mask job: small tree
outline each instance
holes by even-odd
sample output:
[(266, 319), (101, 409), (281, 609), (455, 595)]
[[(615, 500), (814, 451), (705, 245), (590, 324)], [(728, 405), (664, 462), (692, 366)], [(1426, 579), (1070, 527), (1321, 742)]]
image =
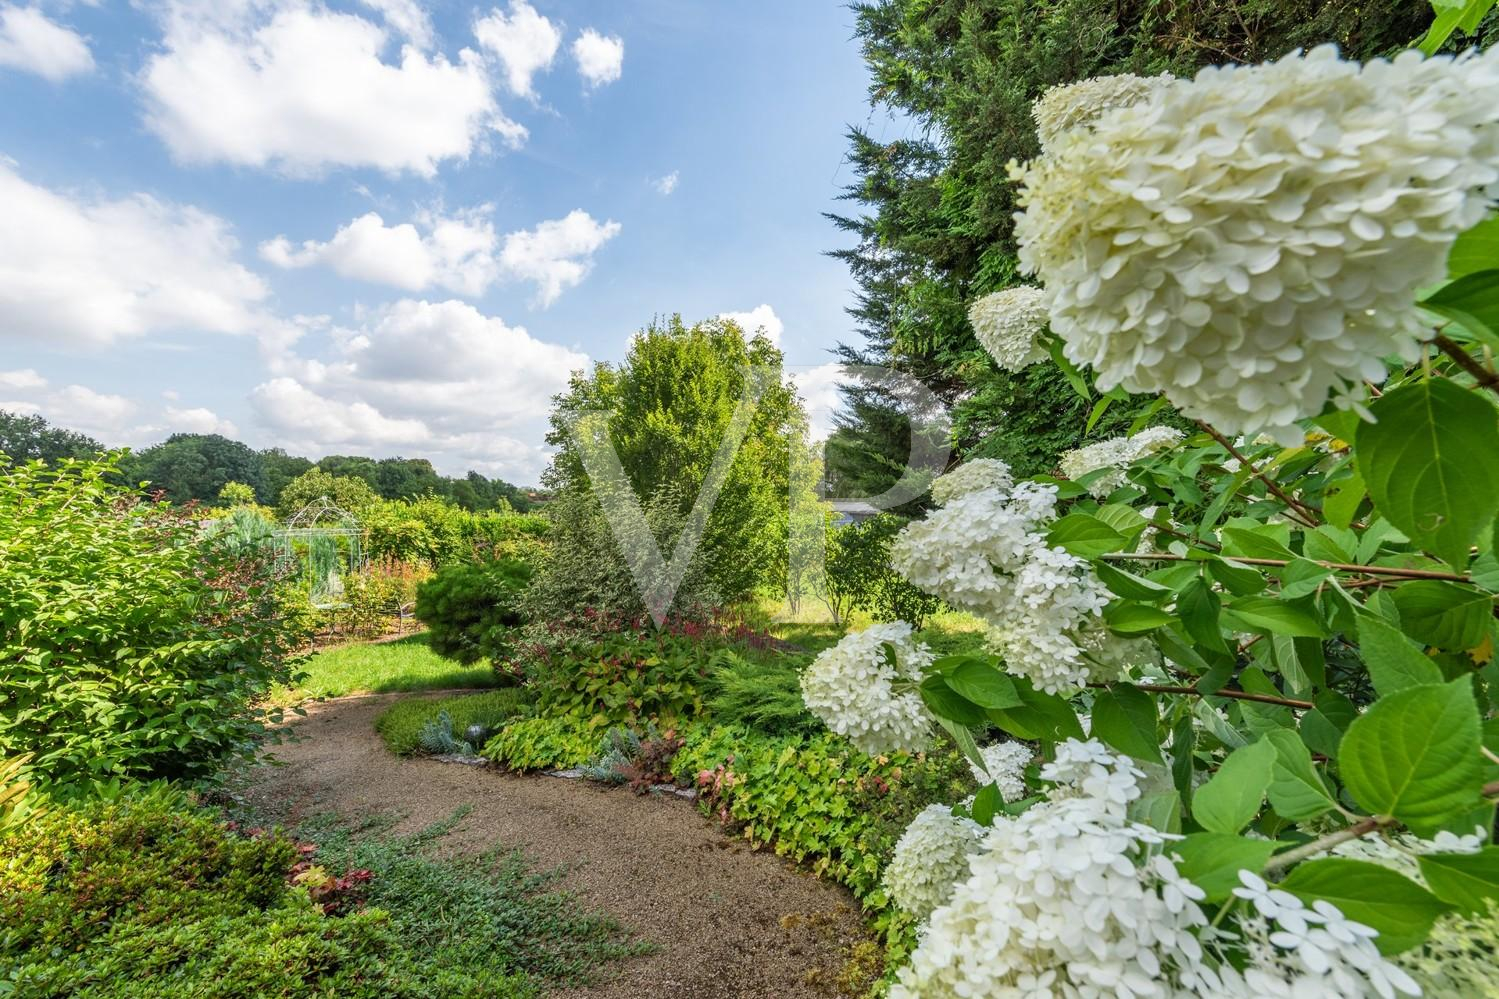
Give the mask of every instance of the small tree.
[(217, 498), (224, 506), (236, 507), (254, 504), (256, 500), (256, 494), (254, 488), (247, 484), (236, 481), (230, 481), (221, 488)]

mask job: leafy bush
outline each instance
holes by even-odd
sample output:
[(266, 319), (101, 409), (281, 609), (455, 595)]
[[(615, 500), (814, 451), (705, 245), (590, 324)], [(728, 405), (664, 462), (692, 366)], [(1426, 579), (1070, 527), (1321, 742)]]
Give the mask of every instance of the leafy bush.
[(503, 559), (484, 563), (462, 563), (448, 566), (417, 588), (415, 614), (429, 628), (433, 650), (467, 665), (485, 658), (498, 665), (512, 656), (513, 629), (525, 622), (519, 607), (519, 599), (531, 577), (532, 568), (521, 562)]
[(780, 657), (770, 659), (748, 658), (729, 653), (720, 657), (704, 683), (706, 709), (716, 724), (741, 727), (776, 736), (816, 734), (824, 729), (821, 722), (807, 710), (802, 698), (799, 671), (793, 661)]
[(253, 999), (265, 996), (425, 999), (432, 996), (535, 997), (543, 980), (580, 983), (599, 960), (641, 949), (622, 942), (617, 926), (606, 920), (577, 912), (570, 898), (544, 890), (551, 876), (528, 873), (516, 856), (437, 860), (423, 852), (448, 826), (435, 827), (405, 840), (360, 836), (326, 825), (304, 831), (318, 843), (299, 843), (280, 833), (241, 832), (207, 811), (190, 807), (176, 794), (157, 791), (115, 802), (50, 812), (0, 840), (0, 965), (7, 967), (0, 989), (20, 999)]
[(523, 771), (580, 767), (591, 759), (598, 747), (598, 731), (575, 717), (541, 716), (516, 720), (506, 725), (480, 752), (486, 758), (516, 770)]
[(414, 698), (399, 701), (389, 707), (376, 719), (375, 726), (390, 751), (399, 755), (413, 755), (421, 751), (421, 732), (444, 712), (449, 720), (449, 732), (461, 737), (471, 725), (479, 725), (496, 732), (507, 722), (529, 709), (529, 693), (522, 688), (507, 688), (499, 690), (437, 699)]
[(267, 723), (279, 717), (253, 706), (274, 685), (294, 680), (290, 650), (298, 638), (284, 617), (277, 564), (262, 549), (243, 553), (213, 539), (202, 540), (196, 525), (159, 506), (139, 505), (131, 494), (106, 482), (116, 463), (107, 461), (0, 467), (0, 663), (0, 756), (33, 755), (32, 780), (49, 789), (84, 789), (93, 782), (115, 778), (195, 777), (208, 773), (230, 757), (251, 755)]
[(687, 637), (647, 626), (606, 634), (566, 633), (555, 637), (549, 645), (532, 646), (525, 668), (530, 685), (535, 689), (539, 710), (550, 715), (575, 717), (599, 732), (618, 724), (639, 732), (650, 722), (666, 726), (697, 715), (704, 709), (698, 685), (707, 674), (712, 654)]
[[(597, 498), (585, 491), (571, 490), (561, 494), (546, 507), (553, 527), (545, 564), (526, 596), (527, 613), (536, 620), (553, 620), (591, 612), (618, 617), (643, 617), (645, 613), (638, 583)], [(676, 590), (670, 612), (677, 614), (693, 614), (720, 603), (720, 592), (711, 579), (710, 553), (700, 549), (691, 561)], [(660, 551), (669, 553), (687, 518), (681, 512), (677, 487), (666, 484), (642, 500), (642, 513)]]
[(906, 520), (887, 514), (881, 514), (864, 521), (847, 525), (830, 532), (827, 545), (825, 586), (830, 607), (839, 620), (845, 619), (851, 610), (867, 610), (879, 621), (903, 620), (920, 630), (928, 617), (942, 607), (941, 601), (921, 591), (894, 571), (890, 565), (890, 546)]
[(414, 605), (420, 585), (434, 575), (425, 564), (404, 562), (387, 558), (369, 563), (358, 571), (345, 577), (343, 601), (348, 605), (333, 612), (350, 633), (366, 637), (378, 637), (390, 630), (392, 620), (401, 608)]
[(409, 500), (379, 501), (364, 508), (360, 514), (366, 550), (373, 558), (425, 564), (434, 570), (460, 562), (513, 558), (537, 566), (544, 551), (549, 524), (545, 517), (501, 511), (477, 513), (463, 509), (443, 497), (429, 496)]

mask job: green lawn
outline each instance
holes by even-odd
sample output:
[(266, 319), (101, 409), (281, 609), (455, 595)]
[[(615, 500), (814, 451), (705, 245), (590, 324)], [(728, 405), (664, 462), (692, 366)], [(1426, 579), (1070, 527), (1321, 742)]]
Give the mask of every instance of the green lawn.
[(375, 644), (363, 643), (335, 647), (316, 653), (303, 668), (308, 675), (294, 688), (280, 688), (272, 694), (271, 702), (284, 707), (312, 698), (334, 697), (363, 693), (380, 693), (497, 686), (495, 674), (487, 665), (464, 667), (453, 661), (439, 656), (430, 649), (425, 635), (419, 634), (392, 642)]

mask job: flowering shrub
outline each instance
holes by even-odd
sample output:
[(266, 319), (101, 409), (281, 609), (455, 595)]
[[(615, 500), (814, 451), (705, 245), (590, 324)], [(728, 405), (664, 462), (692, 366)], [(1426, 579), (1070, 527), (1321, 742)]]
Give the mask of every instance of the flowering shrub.
[[(1066, 456), (1059, 476), (1021, 482), (994, 461), (937, 480), (934, 511), (896, 540), (892, 560), (914, 585), (988, 621), (990, 651), (918, 661), (872, 655), (894, 631), (848, 638), (807, 704), (836, 730), (859, 731), (853, 710), (893, 749), (894, 718), (928, 716), (948, 730), (987, 784), (942, 822), (968, 818), (984, 831), (966, 865), (930, 845), (927, 871), (913, 871), (940, 813), (915, 824), (894, 880), (918, 917), (935, 902), (893, 996), (1368, 996), (1480, 994), (1493, 988), (1461, 934), (1491, 935), (1499, 887), (1499, 847), (1489, 845), (1499, 792), (1498, 560), (1493, 529), (1499, 516), (1499, 273), (1493, 253), (1499, 185), (1499, 52), (1353, 65), (1322, 49), (1269, 65), (1207, 70), (1192, 80), (1098, 83), (1051, 95), (1036, 112), (1048, 131), (1041, 158), (1012, 172), (1026, 187), (1017, 226), (1024, 263), (1043, 280), (1051, 349), (1092, 372), (1108, 396), (1159, 391), (1201, 430), (1141, 432)], [(1038, 746), (1039, 768), (989, 758), (976, 736), (994, 730)]]

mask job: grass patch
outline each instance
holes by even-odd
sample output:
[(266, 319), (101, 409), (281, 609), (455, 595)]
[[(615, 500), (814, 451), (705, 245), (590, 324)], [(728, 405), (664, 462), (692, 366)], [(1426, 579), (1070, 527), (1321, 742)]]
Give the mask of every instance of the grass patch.
[(528, 707), (530, 702), (529, 693), (519, 688), (506, 688), (487, 692), (442, 698), (401, 700), (391, 705), (376, 719), (375, 726), (390, 751), (403, 756), (421, 754), (420, 732), (444, 710), (451, 717), (453, 734), (461, 738), (464, 730), (473, 723), (496, 729)]
[(405, 692), (444, 689), (493, 687), (499, 685), (494, 671), (487, 666), (463, 667), (432, 651), (426, 634), (418, 634), (392, 642), (351, 644), (323, 650), (313, 655), (303, 667), (307, 675), (297, 687), (281, 687), (272, 694), (272, 703), (285, 706), (316, 698), (336, 697), (365, 693)]

